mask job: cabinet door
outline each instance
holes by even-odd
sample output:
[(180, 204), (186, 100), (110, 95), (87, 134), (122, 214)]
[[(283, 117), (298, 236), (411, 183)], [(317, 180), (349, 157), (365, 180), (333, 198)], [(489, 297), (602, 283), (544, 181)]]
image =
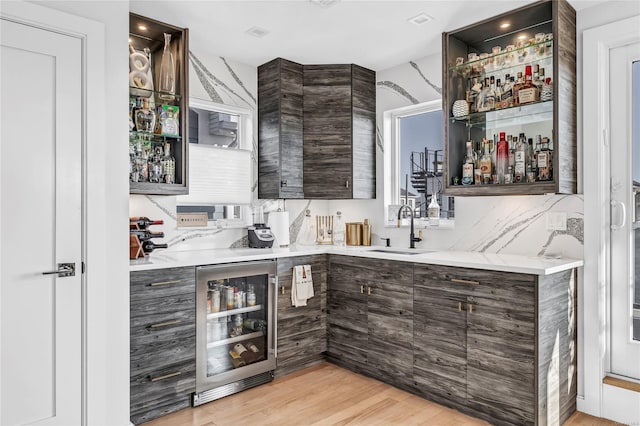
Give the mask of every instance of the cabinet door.
[[(399, 283), (392, 280), (383, 282), (370, 282), (366, 291), (367, 296), (368, 351), (367, 356), (369, 368), (382, 380), (398, 386), (410, 386), (413, 381), (413, 286), (409, 283)], [(407, 264), (397, 262), (405, 268)]]
[(352, 142), (351, 65), (304, 65), (304, 94), (303, 99), (304, 121), (304, 149), (303, 158), (305, 198), (352, 198)]
[(451, 268), (426, 265), (415, 265), (414, 274), (414, 380), (419, 391), (428, 397), (432, 395), (440, 396), (450, 400), (465, 401), (467, 396), (467, 382), (466, 377), (467, 359), (466, 342), (467, 338), (466, 309), (467, 296), (472, 289), (468, 285), (451, 282)]
[[(278, 351), (276, 376), (279, 377), (315, 364), (323, 358), (323, 354), (327, 349), (326, 304), (327, 271), (326, 255), (313, 255), (278, 259), (277, 264), (279, 288), (282, 290), (278, 292)], [(314, 292), (314, 297), (307, 300), (307, 306), (293, 307), (291, 301), (291, 293), (293, 265), (311, 264)]]
[(368, 341), (366, 281), (358, 277), (359, 270), (357, 266), (332, 260), (330, 268), (330, 280), (328, 296), (328, 313), (327, 317), (329, 333), (328, 352), (329, 356), (339, 363), (360, 372), (367, 372), (367, 355)]
[(473, 278), (480, 284), (475, 286), (473, 294), (468, 297), (467, 322), (467, 395), (470, 406), (478, 411), (486, 414), (498, 423), (534, 424), (535, 407), (535, 329), (536, 325), (535, 304), (535, 276), (528, 275), (477, 270)]

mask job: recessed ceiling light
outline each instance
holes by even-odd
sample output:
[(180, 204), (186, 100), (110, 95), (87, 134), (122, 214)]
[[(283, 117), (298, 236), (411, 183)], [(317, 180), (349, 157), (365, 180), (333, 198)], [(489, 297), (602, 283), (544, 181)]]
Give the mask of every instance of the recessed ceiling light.
[(421, 25), (425, 23), (433, 20), (433, 17), (430, 16), (423, 12), (413, 17), (408, 19), (408, 21), (416, 25)]
[(501, 30), (502, 29), (505, 29), (510, 27), (512, 25), (508, 22), (505, 22), (500, 25)]
[(328, 8), (335, 5), (340, 0), (308, 0), (312, 3), (316, 5), (324, 8)]
[(259, 27), (255, 26), (245, 31), (247, 32), (246, 33), (255, 37), (260, 38), (264, 37), (265, 36), (269, 33), (269, 30)]
[(518, 35), (518, 40), (524, 40), (528, 38), (527, 35), (520, 35), (519, 37)]
[(147, 27), (145, 25), (141, 24), (139, 24), (138, 27), (138, 29), (142, 31), (146, 31), (147, 29)]

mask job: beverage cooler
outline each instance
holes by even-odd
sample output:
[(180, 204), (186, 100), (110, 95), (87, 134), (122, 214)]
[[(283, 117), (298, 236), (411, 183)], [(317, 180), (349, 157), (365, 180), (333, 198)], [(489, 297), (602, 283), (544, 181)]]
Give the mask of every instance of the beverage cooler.
[(193, 397), (193, 405), (195, 406), (271, 381), (276, 365), (277, 295), (276, 263), (272, 260), (197, 267), (196, 274), (197, 281), (196, 310), (196, 392)]

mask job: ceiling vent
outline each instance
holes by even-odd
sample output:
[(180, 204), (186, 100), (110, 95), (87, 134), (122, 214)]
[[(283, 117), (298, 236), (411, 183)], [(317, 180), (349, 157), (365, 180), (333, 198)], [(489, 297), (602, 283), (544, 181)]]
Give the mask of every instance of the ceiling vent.
[(328, 8), (335, 5), (340, 0), (308, 0), (312, 3), (316, 5), (324, 8)]
[(408, 21), (416, 25), (421, 25), (433, 20), (433, 17), (432, 17), (428, 15), (423, 12), (413, 17), (408, 19)]
[(265, 36), (269, 33), (269, 30), (259, 27), (256, 26), (246, 30), (246, 33), (255, 37), (260, 38), (264, 37)]

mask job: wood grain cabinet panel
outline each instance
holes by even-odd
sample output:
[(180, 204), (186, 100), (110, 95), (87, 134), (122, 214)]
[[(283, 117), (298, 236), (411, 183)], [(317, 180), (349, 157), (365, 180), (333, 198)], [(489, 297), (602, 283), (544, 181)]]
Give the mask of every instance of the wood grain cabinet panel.
[[(311, 256), (302, 256), (278, 259), (277, 264), (279, 293), (278, 291), (278, 346), (276, 376), (279, 377), (297, 371), (315, 364), (321, 361), (327, 348), (326, 304), (327, 278), (327, 255), (315, 255)], [(307, 300), (307, 306), (293, 307), (291, 301), (291, 290), (293, 271), (293, 266), (311, 264), (314, 290), (314, 297)]]
[(339, 256), (332, 256), (330, 264), (329, 310), (328, 315), (329, 338), (328, 355), (334, 361), (355, 371), (375, 377), (400, 387), (409, 387), (413, 380), (413, 299), (412, 264), (408, 263)]
[(414, 270), (414, 383), (416, 391), (428, 398), (485, 419), (494, 424), (562, 424), (575, 410), (576, 387), (575, 326), (576, 289), (574, 270), (545, 276), (541, 276), (430, 265), (416, 264)]
[(195, 391), (195, 267), (187, 267), (135, 272), (130, 273), (130, 400), (131, 420), (135, 425), (190, 406), (190, 394)]
[(302, 65), (281, 58), (280, 57), (258, 67), (258, 194), (259, 198), (303, 198), (303, 82)]

